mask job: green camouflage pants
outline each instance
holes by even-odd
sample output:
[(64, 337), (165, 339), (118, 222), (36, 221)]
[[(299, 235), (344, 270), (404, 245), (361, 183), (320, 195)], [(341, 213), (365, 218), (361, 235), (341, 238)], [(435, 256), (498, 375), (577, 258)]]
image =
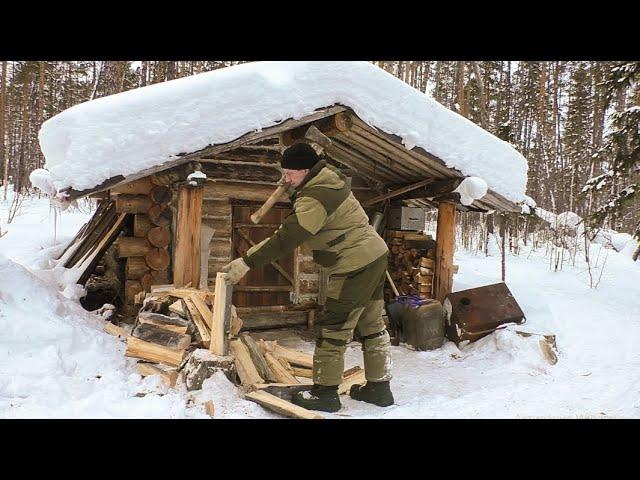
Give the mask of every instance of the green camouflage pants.
[(365, 267), (350, 273), (330, 276), (327, 291), (327, 299), (324, 310), (318, 319), (316, 327), (316, 343), (313, 366), (313, 380), (315, 384), (333, 386), (341, 384), (344, 367), (344, 355), (347, 344), (353, 339), (354, 333), (362, 340), (365, 374), (368, 381), (387, 381), (391, 379), (391, 365), (390, 342), (382, 316), (384, 304), (383, 289), (387, 264), (387, 253)]

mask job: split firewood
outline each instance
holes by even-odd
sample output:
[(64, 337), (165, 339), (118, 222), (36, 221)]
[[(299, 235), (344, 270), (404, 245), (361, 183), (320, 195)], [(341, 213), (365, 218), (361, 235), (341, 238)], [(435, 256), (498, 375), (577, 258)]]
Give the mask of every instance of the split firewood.
[(180, 366), (186, 355), (186, 350), (178, 350), (166, 347), (142, 340), (132, 336), (127, 337), (127, 349), (124, 356), (137, 358), (157, 363), (162, 363), (174, 366)]
[(286, 348), (276, 344), (273, 353), (277, 356), (286, 359), (290, 364), (304, 367), (309, 368), (313, 368), (313, 355)]
[(129, 335), (125, 329), (110, 322), (106, 322), (103, 328), (103, 331), (113, 336), (116, 336), (121, 338), (126, 339)]
[(209, 400), (204, 403), (206, 413), (211, 417), (213, 417), (215, 414), (215, 406), (213, 401), (211, 400)]
[(271, 371), (272, 371), (278, 382), (283, 383), (287, 383), (291, 384), (300, 383), (278, 360), (272, 353), (266, 352), (264, 355), (266, 361)]
[(132, 331), (132, 336), (139, 339), (169, 348), (176, 349), (185, 349), (191, 345), (191, 336), (187, 334), (179, 334), (149, 323), (141, 323)]
[(159, 375), (163, 383), (169, 387), (174, 387), (176, 383), (178, 377), (178, 373), (177, 368), (173, 367), (169, 367), (163, 368), (159, 365), (148, 363), (138, 363), (137, 365), (138, 373), (144, 377), (154, 375)]
[(190, 318), (194, 323), (200, 335), (203, 345), (209, 348), (211, 337), (209, 330), (202, 316), (190, 297), (182, 298), (186, 306), (187, 313)]
[(198, 390), (202, 388), (204, 381), (218, 372), (222, 372), (231, 382), (237, 383), (236, 377), (236, 369), (234, 359), (231, 355), (222, 357), (213, 354), (206, 349), (196, 349), (189, 357), (181, 371), (184, 383), (188, 391)]
[(292, 375), (293, 375), (293, 369), (291, 365), (285, 358), (275, 355), (274, 354), (275, 357), (286, 370)]
[(237, 339), (229, 341), (229, 346), (232, 353), (235, 358), (236, 369), (241, 382), (244, 385), (249, 385), (259, 383), (264, 383), (264, 379), (261, 377), (251, 359), (249, 351), (243, 342)]
[(340, 385), (338, 389), (338, 394), (340, 395), (348, 393), (350, 390), (351, 386), (356, 385), (362, 385), (366, 383), (366, 379), (364, 370), (360, 370), (356, 372), (343, 379), (343, 381)]
[(294, 376), (298, 377), (309, 378), (313, 378), (313, 371), (314, 370), (305, 368), (297, 367), (292, 367), (293, 373)]
[(181, 299), (179, 299), (173, 303), (168, 307), (170, 313), (173, 313), (180, 316), (184, 318), (186, 315), (185, 308)]
[(240, 338), (247, 348), (249, 352), (252, 361), (261, 377), (269, 382), (277, 382), (278, 380), (267, 364), (266, 360), (257, 345), (254, 339), (249, 334), (243, 334)]
[(202, 317), (205, 323), (211, 331), (213, 328), (213, 313), (208, 307), (204, 301), (201, 295), (197, 293), (192, 293), (189, 298), (196, 308)]
[(298, 406), (264, 391), (259, 390), (258, 390), (245, 394), (245, 399), (259, 404), (266, 408), (291, 418), (306, 419), (324, 419), (321, 415)]
[(139, 312), (138, 319), (139, 324), (151, 324), (172, 332), (183, 335), (189, 330), (190, 322), (179, 317), (173, 317), (151, 312), (143, 312)]
[(241, 330), (243, 325), (243, 321), (237, 314), (236, 306), (232, 305), (231, 310), (231, 325), (229, 335), (230, 338), (237, 336)]

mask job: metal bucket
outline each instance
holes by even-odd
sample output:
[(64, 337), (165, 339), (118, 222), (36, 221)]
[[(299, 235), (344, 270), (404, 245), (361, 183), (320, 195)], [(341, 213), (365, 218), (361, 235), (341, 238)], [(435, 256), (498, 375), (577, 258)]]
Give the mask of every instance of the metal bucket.
[(398, 297), (395, 301), (387, 305), (387, 309), (399, 341), (407, 343), (419, 351), (430, 350), (440, 348), (444, 342), (444, 313), (441, 303), (432, 299), (422, 299), (413, 295)]

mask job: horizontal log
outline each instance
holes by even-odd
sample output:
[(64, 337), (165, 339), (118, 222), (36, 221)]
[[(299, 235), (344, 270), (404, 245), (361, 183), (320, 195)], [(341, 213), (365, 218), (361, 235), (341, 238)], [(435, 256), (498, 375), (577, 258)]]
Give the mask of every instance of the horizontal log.
[(111, 193), (116, 194), (143, 195), (148, 195), (153, 187), (150, 177), (145, 177), (138, 180), (133, 181), (119, 186), (115, 188), (111, 189)]
[(177, 381), (178, 376), (178, 372), (176, 368), (164, 369), (157, 365), (149, 363), (138, 363), (137, 366), (138, 373), (143, 377), (155, 375), (158, 375), (164, 384), (169, 387), (174, 387)]
[[(307, 321), (307, 315), (306, 311), (259, 312), (242, 312), (238, 307), (238, 315), (243, 319), (243, 324), (242, 331), (262, 330), (276, 328), (291, 327), (297, 325), (306, 325)], [(234, 291), (238, 290), (236, 285)]]
[(153, 281), (153, 285), (160, 285), (169, 283), (170, 279), (168, 270), (164, 269), (166, 270), (151, 270), (151, 274)]
[(142, 340), (163, 346), (168, 348), (179, 349), (186, 349), (191, 343), (191, 336), (187, 334), (182, 334), (170, 331), (159, 326), (148, 323), (140, 323), (133, 331), (131, 335)]
[(179, 366), (182, 362), (186, 355), (186, 350), (177, 350), (157, 345), (131, 336), (127, 338), (127, 349), (124, 356), (138, 358), (152, 362), (165, 364), (175, 366)]
[(120, 237), (115, 241), (116, 255), (119, 258), (134, 257), (144, 257), (150, 250), (152, 248), (147, 239), (134, 237)]
[[(211, 199), (203, 198), (202, 211), (203, 217), (204, 215), (219, 216), (223, 216), (231, 218), (232, 212), (232, 206), (229, 202), (228, 198), (218, 199)], [(205, 186), (205, 194), (207, 190)]]
[[(204, 188), (204, 197), (212, 197), (216, 198), (223, 197), (243, 200), (258, 201), (264, 202), (269, 198), (277, 186), (275, 182), (271, 185), (252, 184), (236, 182), (226, 182), (222, 181), (208, 182)], [(289, 203), (289, 197), (284, 193), (279, 199), (279, 201)]]
[(141, 213), (145, 213), (152, 207), (153, 203), (149, 197), (145, 195), (131, 195), (124, 194), (115, 196), (116, 213), (132, 213), (136, 214)]
[(128, 304), (135, 304), (135, 296), (139, 293), (143, 291), (143, 287), (141, 285), (140, 281), (136, 280), (125, 280), (125, 302)]

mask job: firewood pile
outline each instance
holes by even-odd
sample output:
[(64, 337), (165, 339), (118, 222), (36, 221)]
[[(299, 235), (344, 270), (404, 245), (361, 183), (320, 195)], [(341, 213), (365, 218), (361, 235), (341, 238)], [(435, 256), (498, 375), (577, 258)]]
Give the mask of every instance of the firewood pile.
[[(179, 375), (188, 391), (201, 389), (205, 380), (220, 370), (232, 382), (241, 388), (245, 399), (256, 402), (266, 408), (289, 417), (310, 419), (323, 417), (289, 402), (293, 392), (310, 389), (312, 382), (313, 355), (284, 347), (274, 341), (256, 340), (247, 333), (240, 333), (242, 322), (231, 305), (231, 325), (226, 335), (228, 350), (226, 355), (214, 354), (211, 347), (215, 339), (215, 294), (209, 291), (190, 288), (176, 288), (172, 285), (152, 286), (150, 293), (141, 293), (138, 298), (142, 305), (134, 325), (128, 329), (107, 323), (104, 329), (107, 333), (123, 338), (127, 343), (126, 356), (139, 359), (138, 371), (141, 376), (158, 375), (168, 387), (176, 387)], [(365, 383), (364, 370), (360, 367), (355, 367), (346, 371), (339, 389), (340, 394), (346, 394), (352, 385)], [(211, 416), (215, 406), (210, 400), (205, 407)]]
[(431, 236), (412, 231), (386, 230), (386, 240), (390, 251), (389, 256), (389, 273), (400, 295), (417, 295), (421, 298), (432, 298), (435, 261), (436, 255), (436, 243)]

